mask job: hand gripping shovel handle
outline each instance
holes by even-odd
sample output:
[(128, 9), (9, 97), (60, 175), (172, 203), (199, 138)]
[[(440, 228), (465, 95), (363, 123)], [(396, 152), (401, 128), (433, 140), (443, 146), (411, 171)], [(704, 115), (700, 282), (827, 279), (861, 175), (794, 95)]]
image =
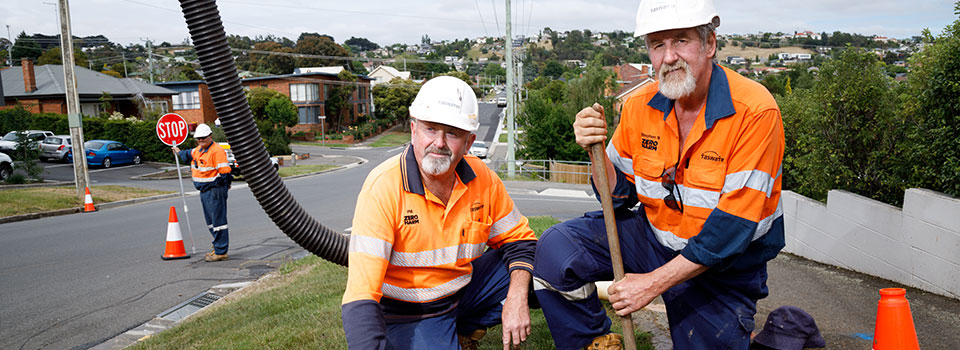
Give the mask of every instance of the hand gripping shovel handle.
[[(615, 281), (619, 281), (624, 278), (624, 271), (619, 238), (606, 169), (604, 153), (605, 153), (603, 142), (599, 142), (592, 145), (590, 149), (593, 161), (592, 166), (593, 173), (597, 175), (595, 178), (599, 182), (595, 184), (600, 196), (613, 270), (614, 272)], [(636, 349), (636, 345), (631, 315), (620, 317), (623, 331), (625, 349)], [(598, 110), (602, 115), (604, 111)]]

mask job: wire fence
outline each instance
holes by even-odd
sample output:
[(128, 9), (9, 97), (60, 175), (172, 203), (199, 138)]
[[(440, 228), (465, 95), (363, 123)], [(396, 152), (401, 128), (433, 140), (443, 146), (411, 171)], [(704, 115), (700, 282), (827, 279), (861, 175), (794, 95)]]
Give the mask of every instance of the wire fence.
[[(579, 184), (588, 184), (591, 173), (590, 167), (592, 163), (583, 161), (534, 160), (515, 160), (515, 176), (522, 179)], [(493, 160), (487, 165), (492, 169), (502, 178), (508, 177), (508, 162), (499, 158), (498, 160)]]

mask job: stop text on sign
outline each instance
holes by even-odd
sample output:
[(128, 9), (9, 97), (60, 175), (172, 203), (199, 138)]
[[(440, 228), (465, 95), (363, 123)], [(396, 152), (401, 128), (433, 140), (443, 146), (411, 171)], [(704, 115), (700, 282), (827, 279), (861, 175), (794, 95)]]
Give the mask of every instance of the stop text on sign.
[(184, 142), (189, 134), (189, 130), (187, 122), (180, 116), (174, 113), (170, 113), (163, 116), (158, 120), (156, 128), (158, 138), (166, 145), (176, 146)]

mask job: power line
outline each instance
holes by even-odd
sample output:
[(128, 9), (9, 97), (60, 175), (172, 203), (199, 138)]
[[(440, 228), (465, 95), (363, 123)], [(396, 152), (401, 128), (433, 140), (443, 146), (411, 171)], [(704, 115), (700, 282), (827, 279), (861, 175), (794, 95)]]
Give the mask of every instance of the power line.
[(489, 36), (489, 35), (485, 26), (482, 15), (482, 12), (479, 5), (479, 0), (475, 0), (476, 8), (477, 6), (478, 13), (480, 17), (481, 23), (483, 25), (484, 33), (485, 31), (485, 36)]
[(502, 35), (500, 31), (499, 22), (497, 13), (495, 0), (491, 0), (491, 2), (494, 14), (496, 26), (497, 26), (497, 31), (498, 37), (502, 37)]

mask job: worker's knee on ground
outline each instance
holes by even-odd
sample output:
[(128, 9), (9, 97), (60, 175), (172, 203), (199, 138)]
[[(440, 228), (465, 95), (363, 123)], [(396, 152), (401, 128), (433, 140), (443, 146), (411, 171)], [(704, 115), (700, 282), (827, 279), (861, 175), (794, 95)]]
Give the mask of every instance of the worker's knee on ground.
[(591, 258), (585, 254), (581, 244), (575, 240), (575, 235), (570, 234), (576, 229), (574, 220), (555, 225), (545, 231), (538, 241), (534, 264), (534, 276), (547, 282), (555, 288), (562, 290), (568, 290), (580, 287), (584, 282), (584, 276), (597, 269)]

